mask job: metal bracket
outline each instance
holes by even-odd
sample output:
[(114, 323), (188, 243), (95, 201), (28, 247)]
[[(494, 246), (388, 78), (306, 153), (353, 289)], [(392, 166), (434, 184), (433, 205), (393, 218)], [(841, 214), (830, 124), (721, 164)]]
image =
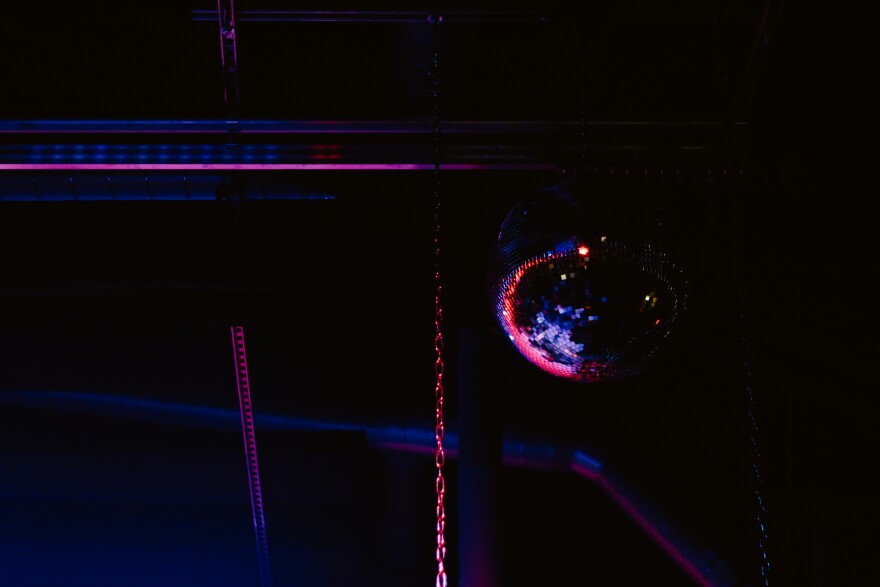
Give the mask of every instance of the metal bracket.
[(233, 0), (218, 0), (218, 19), (221, 50), (221, 61), (223, 72), (223, 81), (224, 99), (230, 115), (234, 118), (238, 119), (239, 98), (240, 100), (236, 40), (236, 33)]

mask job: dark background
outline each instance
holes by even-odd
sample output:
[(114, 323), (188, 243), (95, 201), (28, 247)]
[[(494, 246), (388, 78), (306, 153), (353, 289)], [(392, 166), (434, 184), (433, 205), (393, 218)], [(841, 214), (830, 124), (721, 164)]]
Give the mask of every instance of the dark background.
[[(855, 17), (792, 3), (675, 1), (660, 7), (636, 1), (571, 10), (528, 4), (445, 6), (441, 9), (545, 15), (544, 22), (446, 22), (441, 34), (443, 121), (574, 122), (554, 137), (518, 138), (517, 148), (557, 164), (543, 169), (440, 171), (448, 421), (456, 433), (466, 387), (484, 379), (489, 408), (480, 442), (491, 448), (502, 434), (579, 447), (600, 459), (691, 544), (724, 560), (737, 585), (761, 585), (753, 464), (762, 472), (773, 586), (860, 586), (880, 583), (877, 559), (878, 487), (871, 472), (878, 443), (873, 302), (868, 173), (859, 137), (871, 136), (864, 112), (866, 67)], [(148, 407), (178, 405), (238, 411), (228, 326), (244, 324), (256, 411), (333, 422), (407, 422), (431, 430), (434, 408), (432, 171), (192, 172), (186, 184), (206, 190), (236, 182), (276, 193), (325, 194), (327, 199), (91, 202), (69, 200), (113, 186), (135, 192), (183, 184), (179, 171), (37, 171), (0, 171), (1, 316), (0, 581), (5, 585), (258, 585), (257, 565), (240, 431), (195, 408), (178, 417)], [(641, 202), (667, 221), (670, 251), (682, 263), (690, 286), (689, 307), (658, 363), (634, 380), (589, 386), (554, 379), (524, 361), (505, 340), (490, 314), (485, 289), (487, 261), (498, 227), (512, 205), (531, 191), (561, 180), (575, 166), (585, 179), (588, 199)], [(215, 6), (161, 1), (144, 7), (85, 4), (11, 6), (0, 22), (4, 162), (35, 156), (39, 145), (98, 144), (107, 136), (18, 134), (18, 122), (38, 120), (226, 120), (216, 22), (193, 22), (192, 12)], [(434, 580), (434, 465), (431, 455), (379, 449), (356, 431), (257, 431), (275, 585), (416, 585)], [(428, 23), (241, 23), (238, 28), (242, 120), (432, 121), (430, 67), (435, 38)], [(689, 585), (689, 578), (596, 487), (570, 473), (509, 467), (499, 470), (493, 499), (502, 584)], [(429, 162), (429, 134), (390, 144), (390, 138), (355, 133), (338, 139), (341, 150)], [(447, 464), (451, 583), (460, 584), (459, 461)], [(489, 161), (513, 138), (445, 138), (451, 156)], [(301, 10), (431, 10), (436, 7), (383, 4), (372, 6), (297, 6)], [(138, 147), (185, 140), (161, 135), (133, 136), (121, 159), (136, 157)], [(753, 389), (761, 459), (752, 457), (747, 384)], [(48, 201), (11, 201), (24, 187)], [(289, 8), (241, 1), (237, 11)], [(316, 149), (299, 136), (277, 139)], [(588, 166), (578, 167), (582, 141)], [(580, 116), (591, 122), (581, 139)]]

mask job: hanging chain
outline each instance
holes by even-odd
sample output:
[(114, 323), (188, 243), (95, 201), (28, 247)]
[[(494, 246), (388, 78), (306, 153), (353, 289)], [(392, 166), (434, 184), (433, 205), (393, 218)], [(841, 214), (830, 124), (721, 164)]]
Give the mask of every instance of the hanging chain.
[(752, 377), (749, 361), (749, 346), (748, 348), (745, 332), (742, 341), (745, 346), (743, 362), (746, 380), (745, 386), (748, 405), (748, 415), (750, 422), (750, 440), (752, 456), (752, 469), (755, 483), (754, 494), (757, 506), (756, 513), (756, 521), (759, 531), (759, 544), (761, 581), (765, 587), (769, 587), (770, 562), (768, 556), (768, 533), (766, 527), (766, 509), (763, 497), (764, 482), (761, 473), (760, 462), (762, 458), (758, 443), (758, 437), (759, 431), (756, 416), (757, 407), (751, 383)]
[(445, 533), (446, 516), (445, 507), (445, 479), (443, 473), (445, 457), (443, 442), (445, 433), (445, 428), (443, 412), (444, 402), (443, 376), (444, 372), (443, 349), (443, 329), (442, 284), (440, 268), (440, 163), (441, 159), (440, 144), (440, 88), (439, 65), (440, 25), (443, 17), (435, 13), (432, 18), (434, 37), (434, 47), (431, 70), (432, 84), (433, 111), (432, 141), (434, 170), (433, 181), (434, 259), (435, 271), (434, 275), (435, 289), (434, 307), (435, 311), (435, 334), (434, 345), (436, 354), (435, 365), (435, 434), (436, 445), (435, 460), (437, 474), (435, 483), (437, 500), (436, 506), (437, 532), (436, 559), (438, 568), (434, 587), (447, 587), (448, 580), (445, 565), (446, 550)]
[(761, 472), (762, 454), (759, 447), (759, 429), (757, 419), (757, 405), (752, 385), (753, 378), (750, 363), (750, 347), (748, 343), (747, 323), (744, 310), (745, 302), (742, 287), (740, 287), (740, 298), (741, 341), (743, 356), (743, 367), (749, 424), (749, 439), (752, 460), (751, 465), (754, 483), (754, 495), (756, 508), (755, 519), (759, 531), (758, 535), (759, 561), (762, 586), (769, 587), (770, 563), (768, 555), (768, 536), (766, 516), (766, 508), (764, 500), (764, 481)]
[(272, 584), (263, 500), (257, 454), (252, 404), (245, 346), (243, 326), (231, 326), (231, 332), (234, 355), (237, 387), (239, 398), (243, 436), (251, 500), (253, 522), (257, 544), (259, 568), (261, 587), (271, 587)]
[[(764, 481), (761, 471), (762, 454), (759, 445), (759, 428), (757, 418), (758, 408), (752, 384), (753, 378), (750, 362), (750, 350), (744, 286), (743, 245), (739, 222), (738, 198), (732, 199), (733, 209), (732, 219), (734, 242), (738, 249), (737, 277), (738, 281), (740, 331), (741, 335), (740, 343), (743, 356), (742, 360), (747, 406), (747, 415), (749, 422), (749, 441), (752, 460), (751, 465), (754, 487), (753, 492), (756, 506), (755, 521), (758, 528), (758, 546), (760, 559), (759, 563), (762, 586), (768, 587), (771, 568), (768, 552), (767, 512), (764, 497)], [(738, 190), (737, 195), (741, 194), (743, 188), (741, 180), (737, 186)]]

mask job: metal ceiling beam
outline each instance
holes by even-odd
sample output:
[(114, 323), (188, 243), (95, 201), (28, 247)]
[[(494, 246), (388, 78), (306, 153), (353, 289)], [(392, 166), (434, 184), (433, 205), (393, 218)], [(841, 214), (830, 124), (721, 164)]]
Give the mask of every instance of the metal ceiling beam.
[[(48, 120), (0, 120), (0, 136), (43, 134), (170, 134), (225, 134), (235, 125), (242, 135), (303, 135), (326, 134), (368, 135), (415, 134), (430, 135), (432, 130), (429, 120), (266, 120), (259, 119), (223, 120)], [(569, 135), (574, 140), (580, 140), (580, 121), (572, 120), (444, 120), (443, 135), (471, 135), (486, 134), (531, 136), (545, 134)], [(709, 132), (722, 130), (728, 122), (721, 120), (591, 120), (585, 122), (590, 129), (619, 132), (643, 130), (680, 137), (682, 132)], [(745, 128), (747, 122), (739, 119), (734, 125)]]
[[(247, 10), (238, 13), (239, 22), (286, 23), (430, 23), (434, 12), (426, 11), (361, 10), (357, 11), (331, 10)], [(618, 23), (635, 24), (690, 24), (711, 25), (717, 17), (718, 10), (706, 8), (680, 9), (661, 8), (657, 9), (629, 9), (617, 11), (602, 18)], [(568, 16), (557, 10), (543, 12), (525, 11), (452, 11), (443, 13), (444, 23), (544, 23), (563, 20)], [(212, 10), (192, 10), (192, 20), (196, 22), (216, 21), (218, 12)], [(747, 15), (737, 7), (722, 11), (726, 18), (744, 20)]]
[[(243, 22), (283, 22), (292, 23), (315, 22), (396, 23), (430, 23), (434, 13), (430, 11), (373, 11), (369, 10), (353, 11), (307, 10), (251, 10), (239, 12), (239, 20)], [(454, 11), (442, 14), (444, 21), (471, 23), (481, 22), (490, 23), (498, 23), (509, 22), (513, 23), (546, 22), (549, 18), (541, 13), (508, 11), (501, 12), (479, 11)], [(212, 10), (192, 10), (192, 21), (214, 21), (217, 17), (217, 12)]]
[[(283, 170), (432, 170), (431, 125), (419, 120), (386, 121), (283, 121), (261, 120), (224, 121), (140, 120), (68, 121), (46, 120), (42, 121), (0, 121), (0, 170), (37, 171), (66, 171), (139, 170), (154, 171)], [(477, 121), (455, 120), (444, 123), (443, 168), (449, 170), (525, 170), (570, 168), (582, 165), (583, 141), (579, 121)], [(691, 164), (722, 163), (728, 127), (724, 121), (588, 121), (586, 157), (591, 166), (637, 165), (641, 170), (664, 164), (683, 168)], [(734, 124), (738, 132), (745, 132), (745, 123)], [(235, 133), (234, 145), (228, 138)]]

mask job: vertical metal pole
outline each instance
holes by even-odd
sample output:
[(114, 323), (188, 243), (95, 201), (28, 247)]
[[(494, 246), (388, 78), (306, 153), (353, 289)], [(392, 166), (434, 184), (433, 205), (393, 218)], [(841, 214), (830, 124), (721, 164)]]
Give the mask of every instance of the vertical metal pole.
[(500, 551), (498, 525), (499, 509), (500, 470), (502, 458), (501, 431), (489, 384), (485, 334), (482, 329), (475, 327), (462, 327), (459, 331), (458, 367), (459, 475), (459, 535), (460, 587), (497, 587), (501, 585), (499, 558)]

